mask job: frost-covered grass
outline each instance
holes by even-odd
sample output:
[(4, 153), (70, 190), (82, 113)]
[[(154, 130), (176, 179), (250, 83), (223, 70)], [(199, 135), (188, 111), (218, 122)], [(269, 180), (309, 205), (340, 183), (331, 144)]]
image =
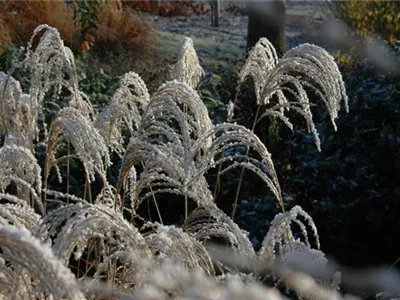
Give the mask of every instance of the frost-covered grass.
[[(17, 67), (29, 68), (31, 76), (30, 88), (24, 92), (11, 74), (0, 73), (0, 129), (4, 134), (4, 144), (0, 149), (0, 296), (5, 299), (98, 299), (102, 298), (141, 299), (281, 299), (294, 294), (306, 299), (348, 299), (339, 292), (340, 274), (337, 266), (329, 264), (321, 249), (317, 229), (311, 217), (298, 205), (290, 209), (284, 202), (271, 154), (252, 130), (233, 123), (213, 124), (204, 105), (195, 89), (203, 73), (191, 39), (185, 39), (177, 64), (171, 67), (173, 80), (164, 84), (151, 96), (143, 80), (134, 72), (126, 73), (110, 102), (100, 110), (93, 107), (88, 97), (79, 88), (73, 54), (63, 43), (56, 29), (43, 24), (36, 29)], [(253, 122), (265, 116), (277, 117), (292, 129), (288, 113), (293, 110), (306, 120), (307, 127), (314, 135), (318, 149), (320, 144), (310, 108), (312, 104), (307, 93), (311, 88), (328, 111), (333, 126), (343, 98), (347, 106), (344, 85), (335, 63), (328, 53), (316, 46), (307, 44), (290, 51), (280, 61), (268, 40), (261, 40), (253, 50), (242, 71), (240, 85), (250, 77), (254, 81), (260, 113)], [(219, 176), (235, 168), (254, 172), (265, 183), (266, 191), (273, 195), (282, 211), (274, 219), (259, 251), (255, 251), (246, 233), (216, 205), (204, 175), (212, 168), (218, 168)], [(174, 225), (164, 224), (159, 204), (165, 194), (182, 199), (183, 223)], [(81, 175), (85, 183), (83, 198), (70, 193), (70, 165), (79, 163), (82, 168)], [(118, 181), (114, 186), (108, 178), (113, 156), (121, 157)], [(158, 222), (149, 220), (149, 215), (141, 213), (140, 206), (148, 204), (157, 210)], [(52, 191), (49, 181), (51, 176), (58, 178), (64, 188)], [(47, 152), (42, 164), (34, 154), (45, 146)], [(232, 120), (240, 99), (229, 104), (229, 115)], [(234, 152), (235, 148), (244, 145), (248, 150), (246, 154)], [(382, 282), (376, 281), (377, 287), (383, 288)], [(49, 107), (55, 118), (49, 117)], [(216, 248), (216, 242), (225, 246)]]

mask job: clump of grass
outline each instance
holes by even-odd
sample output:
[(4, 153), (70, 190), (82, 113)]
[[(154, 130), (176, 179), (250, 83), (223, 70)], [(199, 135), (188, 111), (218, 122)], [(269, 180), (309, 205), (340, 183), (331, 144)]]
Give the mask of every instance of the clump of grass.
[[(265, 146), (251, 130), (234, 123), (212, 124), (206, 107), (193, 87), (199, 78), (201, 69), (194, 50), (187, 39), (177, 66), (179, 80), (164, 83), (152, 96), (138, 74), (131, 72), (125, 75), (110, 104), (99, 111), (90, 106), (76, 81), (76, 67), (70, 50), (63, 43), (57, 30), (45, 24), (33, 32), (44, 31), (35, 48), (30, 41), (24, 64), (33, 69), (29, 93), (25, 97), (17, 82), (8, 75), (0, 74), (1, 98), (2, 122), (6, 143), (0, 150), (0, 156), (8, 163), (0, 163), (0, 296), (19, 299), (51, 297), (61, 299), (97, 299), (102, 297), (134, 299), (208, 299), (217, 297), (221, 299), (284, 299), (282, 293), (272, 287), (280, 287), (281, 281), (294, 293), (306, 299), (344, 299), (337, 289), (338, 275), (319, 249), (319, 238), (313, 219), (298, 206), (286, 211), (279, 182), (271, 155)], [(221, 175), (235, 168), (247, 169), (260, 177), (282, 211), (272, 222), (260, 251), (255, 251), (246, 233), (216, 205), (205, 177), (207, 171), (218, 166)], [(75, 161), (81, 162), (85, 183), (83, 199), (69, 193), (69, 184), (58, 190), (52, 190), (47, 182), (52, 166), (61, 180), (63, 171), (57, 166), (62, 163), (68, 165), (64, 177), (69, 178), (69, 164)], [(28, 137), (29, 149), (23, 147), (25, 140), (12, 138), (11, 129), (24, 133), (26, 128), (9, 120), (22, 122), (14, 106), (22, 96), (33, 104), (35, 115), (43, 114), (48, 121), (35, 128), (37, 134)], [(164, 223), (159, 204), (167, 194), (181, 200), (184, 210), (183, 221), (172, 226)], [(110, 158), (114, 153), (122, 156), (117, 185), (113, 186), (109, 181)], [(140, 209), (142, 204), (156, 206), (160, 223), (151, 222)], [(46, 150), (43, 180), (40, 176), (40, 167), (32, 153), (44, 145)], [(307, 63), (315, 62), (306, 46), (293, 61)], [(54, 119), (44, 113), (41, 105), (50, 99), (54, 106)], [(235, 147), (244, 146), (253, 151), (245, 154), (234, 152)], [(266, 276), (273, 281), (269, 288), (260, 285)], [(226, 244), (223, 251), (208, 241)], [(42, 203), (41, 217), (33, 210)], [(125, 148), (123, 132), (131, 139)], [(330, 78), (333, 91), (338, 82)], [(312, 69), (301, 69), (313, 77)], [(313, 265), (313, 273), (303, 264)], [(195, 210), (188, 202), (194, 202)], [(324, 70), (336, 74), (329, 68)], [(101, 189), (93, 188), (96, 183)]]
[(103, 55), (111, 53), (120, 53), (127, 50), (133, 56), (143, 55), (151, 49), (150, 43), (154, 40), (154, 31), (147, 25), (142, 22), (139, 17), (135, 15), (134, 11), (128, 6), (119, 5), (114, 1), (109, 4), (108, 2), (99, 14), (99, 22), (97, 30), (95, 31), (94, 44), (94, 50)]
[[(9, 42), (15, 45), (24, 45), (31, 35), (35, 28), (41, 24), (48, 24), (58, 29), (63, 40), (71, 47), (76, 33), (78, 32), (78, 28), (75, 27), (73, 23), (73, 11), (72, 6), (65, 1), (39, 1), (29, 0), (27, 1), (5, 1), (0, 4), (1, 8), (1, 18), (6, 26), (6, 32), (9, 32)], [(3, 36), (3, 31), (0, 32)]]
[(120, 54), (128, 51), (130, 54), (143, 55), (151, 50), (151, 44), (153, 31), (138, 18), (130, 7), (122, 4), (120, 1), (109, 1), (101, 4), (101, 9), (98, 15), (98, 22), (95, 29), (91, 30), (82, 40), (86, 44), (76, 48), (75, 43), (80, 32), (79, 26), (74, 23), (74, 11), (73, 6), (65, 1), (43, 1), (29, 0), (27, 1), (18, 1), (4, 2), (0, 4), (1, 15), (0, 30), (2, 36), (0, 42), (0, 47), (5, 49), (11, 45), (23, 45), (30, 37), (35, 28), (42, 24), (47, 24), (57, 28), (64, 43), (69, 47), (78, 50), (96, 50), (100, 55), (109, 54), (110, 52)]

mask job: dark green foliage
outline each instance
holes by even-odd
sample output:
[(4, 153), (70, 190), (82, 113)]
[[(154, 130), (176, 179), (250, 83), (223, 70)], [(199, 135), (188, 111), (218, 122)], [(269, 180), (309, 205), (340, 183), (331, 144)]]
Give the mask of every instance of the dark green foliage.
[(95, 1), (82, 0), (73, 2), (74, 6), (74, 11), (73, 20), (76, 26), (80, 27), (82, 33), (86, 33), (92, 30), (97, 29), (97, 24), (99, 21), (98, 15), (101, 10), (102, 5), (101, 1)]
[(227, 105), (229, 101), (233, 101), (236, 95), (239, 76), (238, 78), (239, 71), (243, 62), (242, 60), (234, 60), (229, 62), (229, 64), (218, 64), (215, 69), (203, 76), (198, 85), (196, 90), (206, 106), (210, 114), (210, 116), (214, 124), (228, 121), (227, 120)]
[(220, 79), (216, 87), (218, 93), (220, 98), (220, 101), (224, 103), (224, 104), (228, 104), (229, 101), (233, 101), (236, 95), (237, 87), (239, 79), (239, 72), (244, 62), (243, 60), (226, 58), (227, 63), (221, 63), (212, 71), (215, 75), (216, 73)]
[(114, 76), (109, 76), (103, 72), (99, 74), (98, 73), (94, 74), (86, 74), (87, 67), (88, 61), (84, 53), (76, 59), (76, 65), (80, 76), (80, 80), (79, 84), (81, 91), (85, 93), (89, 98), (93, 105), (97, 108), (101, 108), (105, 106), (110, 101), (112, 96), (119, 85), (120, 77)]
[(102, 8), (102, 1), (98, 0), (81, 0), (77, 1), (73, 1), (74, 12), (73, 17), (74, 25), (79, 28), (79, 32), (75, 38), (73, 48), (74, 52), (78, 51), (81, 44), (87, 37), (88, 33), (89, 34), (93, 35), (97, 29), (100, 21), (99, 18), (99, 14)]
[(221, 100), (218, 87), (221, 83), (222, 79), (219, 75), (216, 75), (212, 73), (208, 73), (201, 79), (197, 87), (197, 91), (200, 97), (203, 101), (209, 112), (211, 118), (214, 124), (223, 123), (221, 122), (226, 122), (227, 118), (227, 109), (226, 105)]
[(249, 238), (256, 250), (260, 249), (264, 238), (270, 226), (269, 220), (273, 220), (274, 216), (280, 212), (280, 210), (275, 204), (275, 200), (271, 196), (267, 194), (262, 198), (258, 197), (248, 198), (248, 200), (244, 199), (246, 197), (240, 197), (243, 199), (239, 204), (238, 210), (238, 214), (235, 220), (240, 227), (249, 232)]
[[(341, 263), (352, 266), (374, 266), (393, 263), (399, 255), (398, 249), (392, 246), (397, 237), (400, 227), (397, 220), (400, 209), (400, 189), (398, 183), (400, 179), (400, 82), (398, 78), (385, 77), (378, 74), (369, 65), (361, 64), (355, 67), (342, 69), (350, 100), (350, 114), (342, 113), (338, 121), (338, 132), (334, 131), (328, 120), (327, 113), (322, 110), (315, 112), (316, 120), (322, 143), (322, 152), (318, 152), (315, 146), (313, 137), (304, 130), (286, 131), (286, 127), (278, 122), (279, 129), (272, 124), (265, 128), (267, 146), (271, 150), (282, 185), (286, 202), (290, 208), (295, 203), (301, 206), (312, 215), (320, 232), (322, 247), (326, 253), (338, 259)], [(235, 219), (239, 226), (250, 232), (250, 238), (255, 247), (259, 246), (269, 226), (267, 220), (271, 220), (278, 211), (272, 201), (265, 194), (265, 190), (255, 183), (251, 176), (245, 175), (239, 202), (238, 214)], [(217, 204), (229, 214), (238, 182), (239, 171), (222, 177)], [(211, 189), (213, 190), (216, 177), (214, 173), (208, 176)], [(218, 86), (222, 86), (230, 81), (226, 76)]]
[(18, 62), (21, 55), (21, 49), (13, 46), (4, 51), (0, 56), (0, 71), (10, 74), (12, 72), (12, 76), (20, 82), (21, 87), (24, 92), (27, 92), (30, 85), (30, 71), (26, 68), (22, 68)]
[(309, 212), (313, 217), (319, 230), (323, 247), (326, 252), (346, 264), (355, 266), (366, 265), (392, 264), (398, 256), (398, 250), (390, 246), (396, 240), (400, 228), (397, 218), (400, 207), (400, 191), (398, 184), (400, 177), (400, 94), (398, 88), (398, 80), (380, 76), (367, 67), (358, 66), (357, 68), (343, 71), (350, 99), (351, 114), (341, 116), (338, 123), (338, 131), (334, 132), (331, 127), (321, 124), (322, 152), (318, 153), (313, 146), (313, 140), (302, 131), (298, 131), (291, 140), (286, 142), (286, 151), (275, 156), (282, 181), (283, 189), (294, 198), (296, 202)]

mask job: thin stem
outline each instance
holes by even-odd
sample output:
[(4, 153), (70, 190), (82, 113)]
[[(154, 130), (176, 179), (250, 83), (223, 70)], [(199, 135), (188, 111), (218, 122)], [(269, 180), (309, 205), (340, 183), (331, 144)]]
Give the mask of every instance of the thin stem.
[[(238, 184), (234, 201), (233, 206), (232, 215), (231, 213), (231, 218), (234, 219), (236, 213), (238, 200), (242, 184), (244, 175), (245, 168), (243, 166), (240, 173), (239, 181)], [(254, 132), (256, 124), (257, 124), (258, 116), (260, 112), (261, 105), (259, 105), (254, 119), (251, 131)], [(248, 155), (250, 150), (249, 147), (246, 146), (246, 156)]]
[[(218, 193), (219, 193), (220, 189), (220, 172), (222, 168), (222, 161), (219, 165), (218, 169), (216, 182), (215, 184), (213, 196), (214, 200), (214, 202), (216, 202), (216, 198)], [(233, 103), (236, 103), (237, 101), (239, 90), (238, 88), (235, 95), (235, 98)], [(225, 151), (220, 155), (225, 155)], [(232, 121), (230, 120), (228, 119), (228, 121)]]
[(151, 223), (152, 222), (151, 215), (150, 207), (149, 203), (149, 199), (147, 202), (148, 216), (149, 219)]
[(68, 137), (67, 142), (67, 175), (66, 182), (67, 188), (66, 186), (67, 203), (69, 203), (69, 195), (70, 183), (69, 179), (70, 173), (70, 162), (69, 158), (70, 152), (70, 141)]
[[(218, 193), (219, 193), (220, 189), (220, 174), (222, 167), (222, 163), (220, 163), (218, 169), (216, 182), (214, 188), (213, 196), (214, 200), (214, 202), (216, 202), (216, 198)], [(223, 156), (225, 152), (224, 150), (223, 154)]]
[(398, 258), (397, 258), (395, 262), (390, 266), (389, 271), (391, 271), (396, 264), (400, 261), (400, 257)]
[(46, 155), (45, 165), (44, 176), (44, 183), (43, 188), (44, 186), (44, 192), (45, 190), (43, 197), (43, 216), (47, 215), (46, 214), (47, 191), (48, 179), (48, 175), (49, 169), (48, 171), (49, 166), (48, 157), (48, 152)]
[[(185, 207), (185, 221), (187, 220), (188, 214), (188, 198), (186, 193), (185, 195), (184, 203)], [(184, 104), (183, 109), (185, 120), (187, 121), (188, 108), (186, 104)]]
[[(237, 206), (239, 195), (241, 190), (242, 180), (243, 182), (244, 172), (245, 168), (243, 166), (240, 173), (239, 181), (238, 184), (234, 201), (233, 206), (231, 217), (233, 220), (236, 213)], [(246, 154), (247, 156), (247, 153)]]
[(80, 275), (81, 259), (78, 260), (77, 273), (77, 278), (81, 278), (78, 276)]
[(87, 184), (88, 182), (87, 177), (85, 181), (84, 194), (83, 199), (86, 200), (87, 188)]
[(161, 224), (164, 225), (163, 222), (160, 211), (158, 205), (158, 204), (155, 197), (154, 193), (151, 187), (150, 188), (152, 195), (153, 200), (156, 208), (159, 219)]
[[(150, 185), (150, 190), (152, 194), (152, 196), (156, 209), (160, 222), (160, 223), (164, 225), (163, 222), (159, 208), (158, 204), (156, 200), (154, 192), (151, 186)], [(144, 170), (145, 168), (143, 161), (141, 161), (141, 164), (142, 166)]]
[(188, 198), (186, 194), (185, 195), (185, 221), (187, 220), (188, 214)]
[(91, 187), (91, 186), (88, 178), (86, 178), (86, 183), (87, 181), (86, 188), (87, 186), (88, 197), (89, 203), (92, 203)]

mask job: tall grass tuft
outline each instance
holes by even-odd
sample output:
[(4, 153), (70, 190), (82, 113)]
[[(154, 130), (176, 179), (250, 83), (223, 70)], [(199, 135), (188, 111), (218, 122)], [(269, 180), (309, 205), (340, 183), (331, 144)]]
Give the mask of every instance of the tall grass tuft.
[[(235, 123), (212, 124), (205, 106), (194, 88), (203, 73), (191, 40), (185, 40), (180, 59), (175, 67), (175, 80), (166, 82), (151, 96), (140, 76), (133, 72), (126, 73), (109, 104), (97, 110), (80, 90), (73, 54), (63, 43), (58, 31), (46, 24), (36, 29), (29, 43), (22, 63), (31, 70), (31, 85), (27, 94), (22, 91), (18, 82), (10, 74), (0, 73), (0, 128), (6, 139), (0, 150), (0, 297), (7, 299), (185, 299), (286, 299), (288, 293), (307, 299), (349, 299), (338, 290), (339, 276), (336, 266), (331, 267), (320, 248), (318, 232), (311, 216), (298, 206), (289, 209), (283, 198), (279, 181), (270, 152), (253, 131)], [(241, 81), (251, 76), (255, 84), (258, 105), (264, 105), (258, 117), (269, 115), (282, 119), (289, 127), (292, 123), (285, 111), (293, 110), (307, 120), (309, 128), (317, 138), (310, 108), (309, 88), (319, 95), (334, 125), (342, 98), (346, 99), (344, 85), (337, 67), (327, 52), (313, 45), (303, 45), (289, 52), (279, 61), (268, 40), (261, 40), (251, 54), (241, 74)], [(229, 216), (216, 205), (205, 175), (211, 168), (217, 168), (220, 176), (236, 168), (249, 170), (259, 177), (282, 211), (272, 220), (260, 250), (255, 250), (248, 236)], [(69, 165), (76, 160), (82, 165), (81, 175), (85, 182), (85, 196), (81, 198), (69, 193), (69, 180), (66, 191), (48, 183), (53, 166), (60, 180), (70, 176)], [(185, 211), (173, 225), (164, 223), (161, 202), (173, 198)], [(121, 157), (118, 180), (114, 186), (110, 178), (111, 157), (114, 153)], [(150, 214), (140, 209), (145, 204), (155, 206), (160, 223), (151, 221)], [(34, 155), (46, 146), (44, 165)], [(50, 115), (43, 107), (47, 104), (53, 105), (54, 109)], [(245, 153), (235, 150), (243, 146), (249, 150)], [(60, 166), (67, 163), (67, 175)], [(25, 123), (33, 115), (33, 123)]]
[[(349, 108), (347, 96), (342, 76), (332, 56), (323, 48), (310, 44), (303, 44), (286, 52), (280, 60), (277, 57), (276, 51), (270, 42), (263, 37), (252, 49), (240, 74), (240, 85), (250, 78), (253, 82), (256, 97), (255, 102), (260, 108), (255, 117), (252, 124), (256, 124), (262, 119), (267, 116), (279, 119), (292, 130), (293, 125), (286, 113), (290, 111), (300, 115), (306, 122), (308, 131), (313, 134), (317, 149), (321, 151), (320, 140), (313, 119), (311, 108), (314, 104), (308, 94), (314, 93), (322, 102), (330, 117), (333, 126), (336, 131), (336, 120), (343, 99), (346, 112)], [(234, 104), (240, 107), (243, 103), (237, 98)]]

